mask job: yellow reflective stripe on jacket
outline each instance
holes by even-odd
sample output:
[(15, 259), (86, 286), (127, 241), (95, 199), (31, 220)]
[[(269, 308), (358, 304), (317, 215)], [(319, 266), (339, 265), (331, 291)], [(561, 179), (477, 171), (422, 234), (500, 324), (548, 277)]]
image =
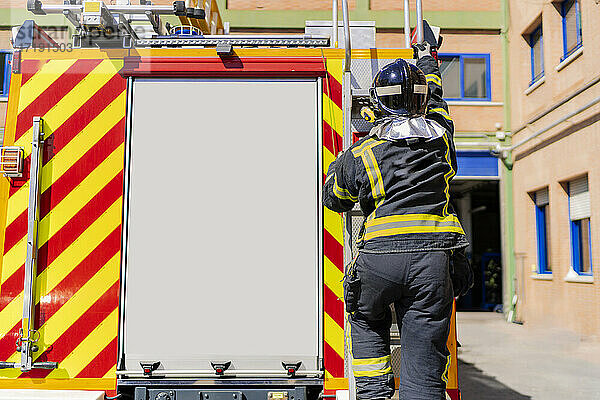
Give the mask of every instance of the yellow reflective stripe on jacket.
[(334, 179), (333, 192), (335, 196), (342, 200), (350, 200), (354, 202), (358, 202), (358, 197), (356, 196), (352, 196), (350, 192), (346, 189), (342, 188), (338, 185), (337, 174), (334, 174)]
[(356, 157), (360, 156), (364, 150), (366, 148), (370, 145), (376, 143), (376, 140), (371, 138), (367, 138), (363, 143), (356, 147), (352, 149), (352, 154)]
[(450, 145), (447, 137), (444, 133), (443, 138), (446, 145), (446, 149), (445, 158), (451, 170), (445, 174), (444, 177), (445, 183), (445, 187), (444, 192), (446, 196), (446, 202), (443, 209), (443, 215), (446, 216), (448, 215), (448, 207), (450, 202), (449, 185), (449, 181), (455, 176), (455, 172), (452, 166), (450, 158), (449, 159), (450, 153)]
[(464, 231), (457, 217), (453, 215), (443, 216), (424, 214), (408, 214), (404, 215), (397, 215), (375, 218), (366, 222), (365, 229), (365, 240), (369, 240), (374, 238), (404, 234), (423, 233), (448, 233), (452, 232), (464, 234)]
[(377, 358), (359, 359), (353, 359), (352, 362), (353, 373), (355, 377), (371, 377), (380, 376), (392, 373), (391, 362), (391, 357), (390, 355), (382, 357)]
[(382, 202), (385, 197), (385, 193), (384, 184), (380, 169), (372, 149), (377, 146), (387, 142), (384, 140), (377, 140), (370, 138), (352, 150), (353, 155), (356, 157), (361, 157), (370, 183), (373, 199), (375, 200), (376, 207)]
[(448, 112), (443, 108), (436, 108), (428, 110), (428, 113), (437, 113), (449, 121), (453, 121)]
[(442, 82), (440, 77), (438, 75), (434, 74), (427, 74), (426, 77), (427, 82), (432, 82), (440, 86), (442, 86)]

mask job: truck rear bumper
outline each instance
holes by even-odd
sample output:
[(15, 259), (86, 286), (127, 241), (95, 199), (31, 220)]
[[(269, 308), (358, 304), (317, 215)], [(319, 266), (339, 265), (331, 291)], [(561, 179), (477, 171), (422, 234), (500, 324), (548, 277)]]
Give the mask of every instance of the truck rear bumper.
[(219, 379), (119, 379), (117, 383), (118, 392), (128, 394), (135, 400), (313, 400), (317, 399), (323, 388), (323, 380), (314, 378), (282, 379), (246, 379), (222, 378)]

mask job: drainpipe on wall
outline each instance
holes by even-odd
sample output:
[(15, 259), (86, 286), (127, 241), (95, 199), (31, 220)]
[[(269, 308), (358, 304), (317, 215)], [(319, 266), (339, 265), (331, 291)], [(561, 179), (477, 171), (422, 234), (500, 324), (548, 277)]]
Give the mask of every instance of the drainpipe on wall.
[[(514, 216), (513, 181), (511, 156), (509, 153), (508, 158), (503, 159), (502, 177), (500, 190), (501, 198), (502, 243), (503, 265), (503, 296), (504, 310), (508, 320), (512, 323), (515, 314), (512, 300), (515, 293), (514, 277), (515, 273), (514, 234)], [(503, 65), (504, 119), (503, 117), (505, 131), (511, 131), (510, 71), (510, 62), (509, 39), (508, 34), (510, 23), (510, 19), (509, 0), (502, 0), (502, 13), (503, 21), (501, 31)], [(507, 137), (507, 141), (511, 141), (511, 137)]]

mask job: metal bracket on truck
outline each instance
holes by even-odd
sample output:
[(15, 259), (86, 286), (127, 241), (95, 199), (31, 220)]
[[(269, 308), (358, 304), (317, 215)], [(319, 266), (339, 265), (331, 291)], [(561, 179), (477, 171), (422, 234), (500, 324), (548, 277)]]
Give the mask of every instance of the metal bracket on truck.
[(41, 153), (43, 142), (43, 121), (41, 117), (33, 117), (32, 146), (30, 164), (30, 177), (27, 234), (27, 243), (24, 284), (24, 291), (22, 320), (16, 349), (21, 355), (21, 362), (0, 362), (0, 369), (11, 368), (20, 368), (24, 373), (33, 369), (55, 369), (59, 365), (55, 362), (33, 362), (33, 354), (40, 349), (36, 344), (39, 339), (39, 335), (34, 326), (35, 318), (35, 310), (34, 283), (37, 272), (38, 248), (38, 232), (40, 189)]

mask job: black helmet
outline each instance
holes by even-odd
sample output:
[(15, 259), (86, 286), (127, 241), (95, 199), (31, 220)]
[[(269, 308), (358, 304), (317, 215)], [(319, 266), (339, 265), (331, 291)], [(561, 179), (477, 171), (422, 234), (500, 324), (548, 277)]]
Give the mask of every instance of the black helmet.
[(425, 114), (427, 98), (427, 86), (425, 74), (415, 65), (409, 63), (402, 59), (397, 59), (380, 70), (375, 77), (370, 91), (371, 101), (377, 107), (384, 113), (411, 117)]

